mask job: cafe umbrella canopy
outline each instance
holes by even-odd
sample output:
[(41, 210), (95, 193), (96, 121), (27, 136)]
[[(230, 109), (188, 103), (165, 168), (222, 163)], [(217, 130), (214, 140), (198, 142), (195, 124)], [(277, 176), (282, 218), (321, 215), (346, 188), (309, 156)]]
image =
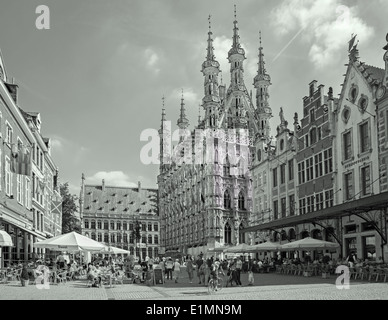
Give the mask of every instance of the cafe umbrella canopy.
[(226, 249), (225, 248), (224, 253), (247, 253), (251, 247), (250, 245), (243, 243)]
[(74, 252), (80, 251), (97, 252), (104, 251), (105, 245), (73, 231), (72, 232), (34, 243), (33, 246), (36, 248), (42, 248), (59, 251)]
[(277, 243), (269, 242), (266, 242), (251, 246), (247, 249), (249, 253), (250, 252), (257, 252), (264, 251), (262, 252), (271, 251), (277, 251), (281, 249), (282, 248), (281, 244)]
[(315, 239), (310, 237), (306, 237), (306, 238), (292, 242), (282, 245), (281, 246), (280, 250), (283, 251), (291, 251), (300, 249), (301, 250), (306, 250), (327, 249), (337, 249), (339, 248), (339, 244), (337, 243)]

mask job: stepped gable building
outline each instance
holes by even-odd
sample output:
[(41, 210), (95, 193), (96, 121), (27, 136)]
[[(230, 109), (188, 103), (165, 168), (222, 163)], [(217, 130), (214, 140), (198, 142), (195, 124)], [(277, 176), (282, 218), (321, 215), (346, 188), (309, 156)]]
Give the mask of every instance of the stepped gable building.
[(263, 50), (260, 42), (258, 72), (254, 80), (254, 87), (256, 91), (256, 99), (253, 99), (246, 86), (244, 76), (244, 62), (246, 58), (245, 50), (241, 47), (236, 11), (233, 25), (233, 44), (228, 53), (228, 60), (230, 64), (230, 83), (228, 87), (219, 81), (220, 65), (214, 54), (213, 35), (209, 18), (209, 26), (206, 58), (202, 65), (202, 71), (204, 78), (204, 93), (202, 104), (205, 114), (192, 131), (188, 130), (189, 124), (185, 116), (183, 97), (178, 125), (181, 138), (172, 159), (168, 152), (171, 136), (167, 124), (165, 111), (163, 110), (161, 127), (159, 132), (161, 144), (160, 157), (160, 170), (158, 178), (159, 192), (159, 206), (161, 222), (162, 247), (168, 252), (177, 251), (193, 255), (220, 250), (226, 246), (253, 242), (251, 234), (246, 235), (241, 231), (250, 225), (253, 211), (253, 192), (251, 171), (252, 161), (256, 156), (256, 144), (269, 140), (269, 120), (271, 113), (268, 90), (271, 80), (264, 67)]
[[(382, 127), (379, 123), (379, 112), (377, 102), (377, 94), (382, 92), (385, 70), (380, 68), (368, 65), (360, 60), (355, 37), (353, 37), (349, 47), (349, 61), (335, 118), (336, 132), (337, 168), (338, 190), (338, 204), (347, 203), (370, 198), (381, 193), (381, 185), (384, 181), (381, 170), (384, 157), (382, 153), (384, 149), (379, 146), (379, 131)], [(374, 210), (370, 208), (363, 212), (353, 211), (346, 217), (342, 217), (339, 230), (343, 232), (343, 252), (346, 256), (354, 252), (359, 258), (374, 259), (383, 255), (382, 249), (386, 242), (386, 218), (382, 210)]]
[[(80, 196), (80, 211), (82, 226), (82, 234), (107, 245), (129, 250), (131, 255), (135, 254), (136, 247), (136, 257), (141, 257), (144, 261), (147, 257), (152, 258), (158, 257), (159, 253), (160, 233), (158, 210), (158, 191), (154, 189), (142, 188), (140, 181), (137, 188), (106, 186), (103, 179), (101, 185), (86, 185), (84, 175), (82, 175), (82, 180)], [(141, 238), (137, 240), (134, 232), (137, 222), (140, 223), (141, 231)]]
[[(388, 44), (384, 46), (384, 55), (385, 69), (368, 65), (360, 60), (355, 35), (349, 43), (349, 61), (339, 99), (334, 98), (332, 87), (325, 96), (323, 85), (316, 87), (316, 81), (310, 82), (310, 94), (303, 99), (303, 117), (299, 126), (296, 114), (294, 125), (295, 136), (297, 140), (297, 151), (294, 157), (296, 165), (296, 178), (295, 209), (294, 216), (262, 214), (270, 218), (258, 222), (243, 230), (246, 233), (254, 232), (273, 241), (292, 241), (301, 239), (309, 236), (314, 238), (340, 243), (340, 249), (335, 252), (324, 250), (314, 252), (314, 258), (319, 258), (326, 254), (335, 257), (346, 257), (353, 252), (361, 259), (376, 260), (381, 257), (385, 261), (388, 257), (387, 234), (387, 208), (388, 204), (387, 181), (387, 173), (388, 81)], [(289, 257), (305, 257), (306, 251), (281, 253)], [(279, 211), (273, 192), (271, 212)], [(291, 229), (295, 236), (291, 237)]]
[(42, 123), (40, 114), (36, 112), (28, 112), (22, 109), (18, 99), (19, 89), (17, 84), (7, 75), (3, 57), (0, 50), (0, 177), (0, 230), (7, 232), (12, 237), (13, 247), (3, 247), (0, 253), (0, 268), (10, 264), (29, 260), (36, 258), (47, 250), (33, 248), (33, 243), (61, 234), (62, 230), (62, 218), (61, 199), (58, 183), (58, 169), (52, 157), (50, 139), (43, 136), (41, 132)]

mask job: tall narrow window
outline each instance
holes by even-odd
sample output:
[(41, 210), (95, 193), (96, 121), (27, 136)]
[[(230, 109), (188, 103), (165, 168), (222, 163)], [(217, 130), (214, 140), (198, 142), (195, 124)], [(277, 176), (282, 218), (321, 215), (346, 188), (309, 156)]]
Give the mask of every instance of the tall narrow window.
[(23, 176), (19, 174), (17, 174), (17, 201), (22, 204), (23, 204), (23, 180)]
[(285, 184), (286, 180), (285, 182), (286, 178), (286, 164), (281, 164), (280, 169), (280, 182), (281, 184)]
[(286, 216), (286, 198), (282, 198), (281, 201), (281, 214), (282, 218), (285, 218)]
[(274, 218), (275, 220), (278, 219), (278, 202), (277, 200), (273, 202)]
[(6, 182), (5, 180), (6, 187), (5, 185), (6, 193), (9, 196), (13, 195), (12, 194), (12, 173), (10, 167), (10, 160), (7, 156), (6, 158), (5, 173)]
[(333, 172), (333, 161), (332, 156), (333, 158), (332, 152), (332, 148), (330, 148), (324, 151), (324, 162), (325, 174), (327, 174)]
[(288, 161), (288, 171), (289, 181), (292, 181), (294, 178), (294, 161), (293, 159)]
[(25, 205), (29, 210), (31, 207), (31, 182), (29, 178), (27, 177), (26, 176), (25, 183)]
[(273, 172), (273, 187), (277, 187), (278, 183), (277, 172), (277, 168), (274, 168), (272, 172)]
[(322, 153), (320, 153), (314, 156), (315, 160), (315, 177), (317, 178), (322, 176), (323, 174), (323, 159)]
[(290, 195), (289, 198), (290, 214), (290, 216), (294, 216), (295, 214), (295, 195)]
[(303, 161), (298, 164), (298, 174), (299, 184), (301, 184), (305, 183), (305, 165), (304, 161)]
[(354, 187), (353, 176), (353, 172), (349, 172), (344, 174), (344, 193), (345, 201), (352, 200), (354, 196)]
[(370, 148), (369, 129), (369, 124), (367, 121), (359, 126), (360, 142), (360, 153), (369, 152)]
[(312, 157), (306, 160), (306, 181), (310, 181), (310, 180), (314, 179), (313, 172), (313, 157)]
[(361, 191), (363, 196), (369, 195), (371, 192), (371, 183), (370, 170), (370, 166), (365, 167), (361, 168)]
[(231, 244), (232, 242), (231, 232), (231, 228), (229, 224), (230, 223), (226, 223), (224, 230), (224, 243), (227, 244)]
[(352, 155), (352, 146), (351, 135), (351, 131), (350, 131), (343, 133), (343, 149), (344, 153), (343, 153), (345, 161), (351, 159)]

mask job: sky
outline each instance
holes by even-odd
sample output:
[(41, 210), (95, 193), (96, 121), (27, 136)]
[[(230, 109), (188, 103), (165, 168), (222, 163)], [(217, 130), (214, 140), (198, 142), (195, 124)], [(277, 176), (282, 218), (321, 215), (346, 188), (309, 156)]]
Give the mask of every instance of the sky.
[[(175, 128), (179, 114), (182, 92), (191, 130), (197, 124), (200, 104), (204, 94), (201, 66), (205, 59), (210, 15), (216, 58), (221, 66), (223, 83), (228, 85), (230, 80), (227, 55), (232, 43), (235, 4), (241, 43), (246, 52), (245, 80), (248, 90), (254, 90), (253, 79), (257, 72), (259, 36), (261, 30), (267, 72), (271, 76), (270, 103), (273, 113), (271, 124), (273, 136), (280, 121), (279, 113), (282, 106), (286, 120), (292, 124), (295, 111), (302, 115), (302, 98), (308, 95), (308, 84), (314, 80), (325, 86), (325, 91), (332, 87), (336, 96), (340, 93), (348, 58), (348, 43), (353, 33), (357, 35), (360, 59), (370, 65), (384, 68), (382, 47), (386, 44), (388, 5), (386, 0), (189, 0), (16, 0), (2, 0), (0, 4), (0, 45), (4, 58), (8, 77), (14, 77), (19, 87), (19, 104), (22, 109), (41, 113), (42, 123), (41, 133), (52, 140), (52, 156), (59, 169), (60, 183), (69, 183), (71, 193), (79, 196), (82, 172), (86, 175), (86, 184), (100, 184), (104, 178), (106, 185), (136, 187), (139, 180), (144, 188), (156, 188), (159, 165), (155, 164), (144, 164), (139, 157), (147, 142), (139, 139), (144, 129), (159, 130), (163, 100), (167, 116)], [(40, 4), (49, 7), (49, 29), (38, 29), (35, 24), (41, 15), (36, 9)]]

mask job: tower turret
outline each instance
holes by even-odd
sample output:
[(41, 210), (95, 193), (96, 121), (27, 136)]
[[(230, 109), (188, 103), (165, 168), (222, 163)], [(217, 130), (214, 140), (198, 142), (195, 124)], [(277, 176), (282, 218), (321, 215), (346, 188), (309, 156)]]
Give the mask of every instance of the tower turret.
[(181, 105), (180, 112), (180, 116), (177, 122), (178, 128), (179, 126), (179, 133), (180, 141), (182, 141), (183, 140), (185, 136), (185, 132), (189, 125), (189, 121), (186, 116), (185, 109), (184, 99), (183, 94), (183, 88), (182, 90)]
[(272, 116), (272, 111), (269, 105), (269, 96), (268, 89), (271, 84), (271, 79), (267, 72), (265, 68), (265, 64), (262, 44), (261, 31), (260, 32), (260, 42), (259, 53), (258, 72), (254, 80), (254, 86), (256, 89), (256, 99), (257, 113), (259, 121), (259, 136), (262, 138), (268, 138), (270, 134), (269, 120)]
[(211, 17), (209, 14), (209, 26), (208, 37), (207, 56), (205, 61), (202, 65), (202, 72), (204, 76), (204, 90), (203, 107), (205, 111), (205, 127), (210, 128), (215, 128), (217, 125), (218, 115), (218, 111), (220, 103), (219, 91), (218, 76), (220, 72), (220, 65), (216, 59), (214, 52), (213, 41), (211, 27)]

